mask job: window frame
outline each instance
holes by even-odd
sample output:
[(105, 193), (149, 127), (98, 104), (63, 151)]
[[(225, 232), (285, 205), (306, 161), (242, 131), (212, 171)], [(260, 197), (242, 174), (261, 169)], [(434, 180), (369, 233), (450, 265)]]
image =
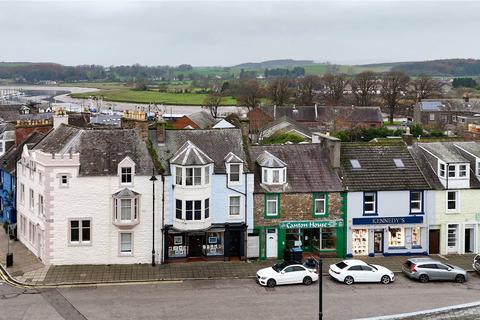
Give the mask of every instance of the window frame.
[[(124, 226), (135, 225), (140, 222), (140, 195), (133, 197), (113, 197), (113, 223), (120, 226)], [(130, 202), (130, 218), (132, 219), (126, 220), (122, 220), (122, 202), (129, 200)]]
[[(312, 213), (313, 217), (328, 217), (328, 193), (324, 192), (316, 192), (312, 194)], [(323, 212), (318, 214), (317, 210), (317, 201), (322, 201), (323, 203)], [(323, 197), (323, 199), (322, 199), (318, 197)]]
[[(363, 203), (362, 201), (363, 215), (366, 216), (374, 216), (378, 215), (378, 192), (376, 191), (367, 191), (363, 192)], [(372, 211), (367, 211), (365, 210), (365, 206), (368, 202), (368, 204), (373, 204), (374, 207)], [(371, 194), (374, 196), (373, 203), (372, 201), (366, 202), (366, 198), (367, 194)]]
[[(243, 168), (242, 164), (238, 163), (233, 163), (228, 165), (228, 183), (231, 184), (240, 184), (241, 182), (242, 170)], [(232, 168), (235, 168), (233, 167), (238, 168), (238, 172), (233, 171)], [(238, 178), (234, 180), (233, 181), (232, 177), (232, 176)]]
[[(229, 217), (232, 218), (237, 218), (241, 217), (242, 213), (241, 208), (241, 196), (240, 196), (234, 195), (236, 196), (229, 196)], [(238, 214), (232, 214), (232, 208), (235, 208), (233, 207), (238, 207)], [(238, 199), (238, 205), (232, 205), (232, 199), (234, 198)]]
[(177, 166), (175, 166), (175, 185), (179, 185), (182, 186), (183, 184), (183, 167)]
[[(424, 214), (424, 191), (422, 190), (410, 190), (409, 197), (409, 204), (410, 214)], [(415, 203), (419, 202), (420, 209), (416, 210), (413, 210), (412, 203), (416, 202)], [(415, 193), (419, 193), (420, 195), (420, 200), (413, 200), (412, 195)]]
[[(121, 231), (117, 234), (119, 234), (118, 239), (119, 243), (118, 254), (120, 256), (134, 256), (134, 232), (132, 231)], [(122, 235), (124, 235), (125, 234), (130, 234), (130, 251), (128, 252), (123, 252), (122, 249)]]
[[(264, 214), (265, 218), (279, 218), (280, 216), (280, 193), (265, 193), (264, 196)], [(275, 205), (276, 210), (275, 214), (269, 214), (268, 211), (268, 203), (271, 202), (276, 202), (276, 207)], [(275, 195), (275, 199), (268, 199), (268, 197), (274, 197)]]
[(34, 190), (30, 188), (29, 191), (29, 208), (32, 212), (34, 210), (35, 206), (35, 194)]
[[(456, 213), (459, 211), (460, 203), (460, 194), (458, 190), (446, 190), (446, 213)], [(453, 209), (449, 209), (449, 202), (453, 201), (451, 200), (449, 200), (449, 194), (451, 193), (455, 194), (455, 199), (453, 200), (455, 203), (455, 208)]]
[[(67, 229), (68, 235), (68, 245), (71, 246), (91, 246), (93, 242), (92, 238), (93, 238), (92, 218), (69, 218), (67, 221), (68, 225)], [(78, 224), (78, 241), (72, 241), (72, 235), (71, 230), (72, 232), (71, 222), (72, 222), (77, 220)], [(89, 238), (91, 238), (87, 241), (83, 241), (83, 230), (84, 229), (83, 222), (85, 221), (89, 221), (89, 227), (88, 225), (89, 233)]]
[(438, 173), (439, 177), (443, 178), (447, 177), (446, 176), (447, 171), (446, 170), (447, 168), (445, 163), (439, 163)]

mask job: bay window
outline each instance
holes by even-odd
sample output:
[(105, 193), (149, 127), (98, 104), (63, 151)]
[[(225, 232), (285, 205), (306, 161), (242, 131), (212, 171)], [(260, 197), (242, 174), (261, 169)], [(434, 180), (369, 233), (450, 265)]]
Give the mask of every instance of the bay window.
[(197, 221), (209, 218), (210, 205), (209, 204), (209, 198), (202, 200), (188, 200), (184, 201), (179, 199), (175, 199), (175, 218), (178, 220)]
[(175, 170), (176, 176), (175, 174), (176, 180), (176, 185), (182, 185), (183, 183), (182, 179), (183, 177), (182, 172), (183, 168), (179, 167), (178, 168), (176, 165)]
[(130, 226), (139, 223), (139, 194), (127, 189), (125, 189), (113, 195), (113, 200), (114, 224), (119, 225), (123, 225)]
[(188, 186), (197, 185), (201, 185), (202, 179), (202, 168), (198, 167), (188, 167), (184, 170), (186, 170), (186, 185)]

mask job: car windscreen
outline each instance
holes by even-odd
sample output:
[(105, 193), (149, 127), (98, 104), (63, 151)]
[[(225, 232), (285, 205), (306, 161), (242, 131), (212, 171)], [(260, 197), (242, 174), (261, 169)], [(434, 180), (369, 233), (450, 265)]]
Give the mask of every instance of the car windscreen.
[(345, 262), (342, 261), (342, 262), (337, 263), (336, 265), (338, 268), (343, 269), (348, 266)]
[(273, 266), (271, 267), (277, 272), (279, 272), (283, 270), (288, 264), (284, 263), (279, 263), (277, 264), (276, 264)]

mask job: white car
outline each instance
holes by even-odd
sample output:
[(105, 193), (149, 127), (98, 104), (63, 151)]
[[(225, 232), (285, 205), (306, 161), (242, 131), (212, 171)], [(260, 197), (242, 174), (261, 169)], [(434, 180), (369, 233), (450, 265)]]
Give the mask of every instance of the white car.
[(261, 269), (257, 272), (257, 280), (262, 286), (273, 287), (276, 285), (302, 283), (306, 285), (309, 285), (318, 280), (318, 275), (313, 269), (309, 269), (304, 266), (300, 264), (296, 263), (283, 262), (275, 265), (272, 267)]
[(356, 282), (379, 282), (385, 284), (395, 281), (394, 273), (390, 270), (382, 266), (378, 265), (367, 264), (366, 262), (359, 260), (352, 259), (350, 260), (344, 260), (336, 264), (330, 265), (329, 272), (330, 276), (337, 280), (346, 284), (350, 285)]

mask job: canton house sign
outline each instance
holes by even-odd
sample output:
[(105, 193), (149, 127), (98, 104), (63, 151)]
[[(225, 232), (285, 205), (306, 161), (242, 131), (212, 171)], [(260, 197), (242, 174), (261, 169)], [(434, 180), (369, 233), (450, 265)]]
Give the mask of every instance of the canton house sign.
[(327, 220), (325, 221), (294, 221), (290, 222), (286, 221), (282, 222), (279, 223), (279, 229), (286, 229), (307, 228), (312, 228), (333, 227), (342, 227), (343, 225), (343, 221), (341, 220)]
[(352, 224), (354, 225), (383, 224), (408, 224), (423, 223), (423, 217), (421, 216), (414, 216), (410, 217), (383, 217), (361, 218), (353, 218), (352, 220)]

